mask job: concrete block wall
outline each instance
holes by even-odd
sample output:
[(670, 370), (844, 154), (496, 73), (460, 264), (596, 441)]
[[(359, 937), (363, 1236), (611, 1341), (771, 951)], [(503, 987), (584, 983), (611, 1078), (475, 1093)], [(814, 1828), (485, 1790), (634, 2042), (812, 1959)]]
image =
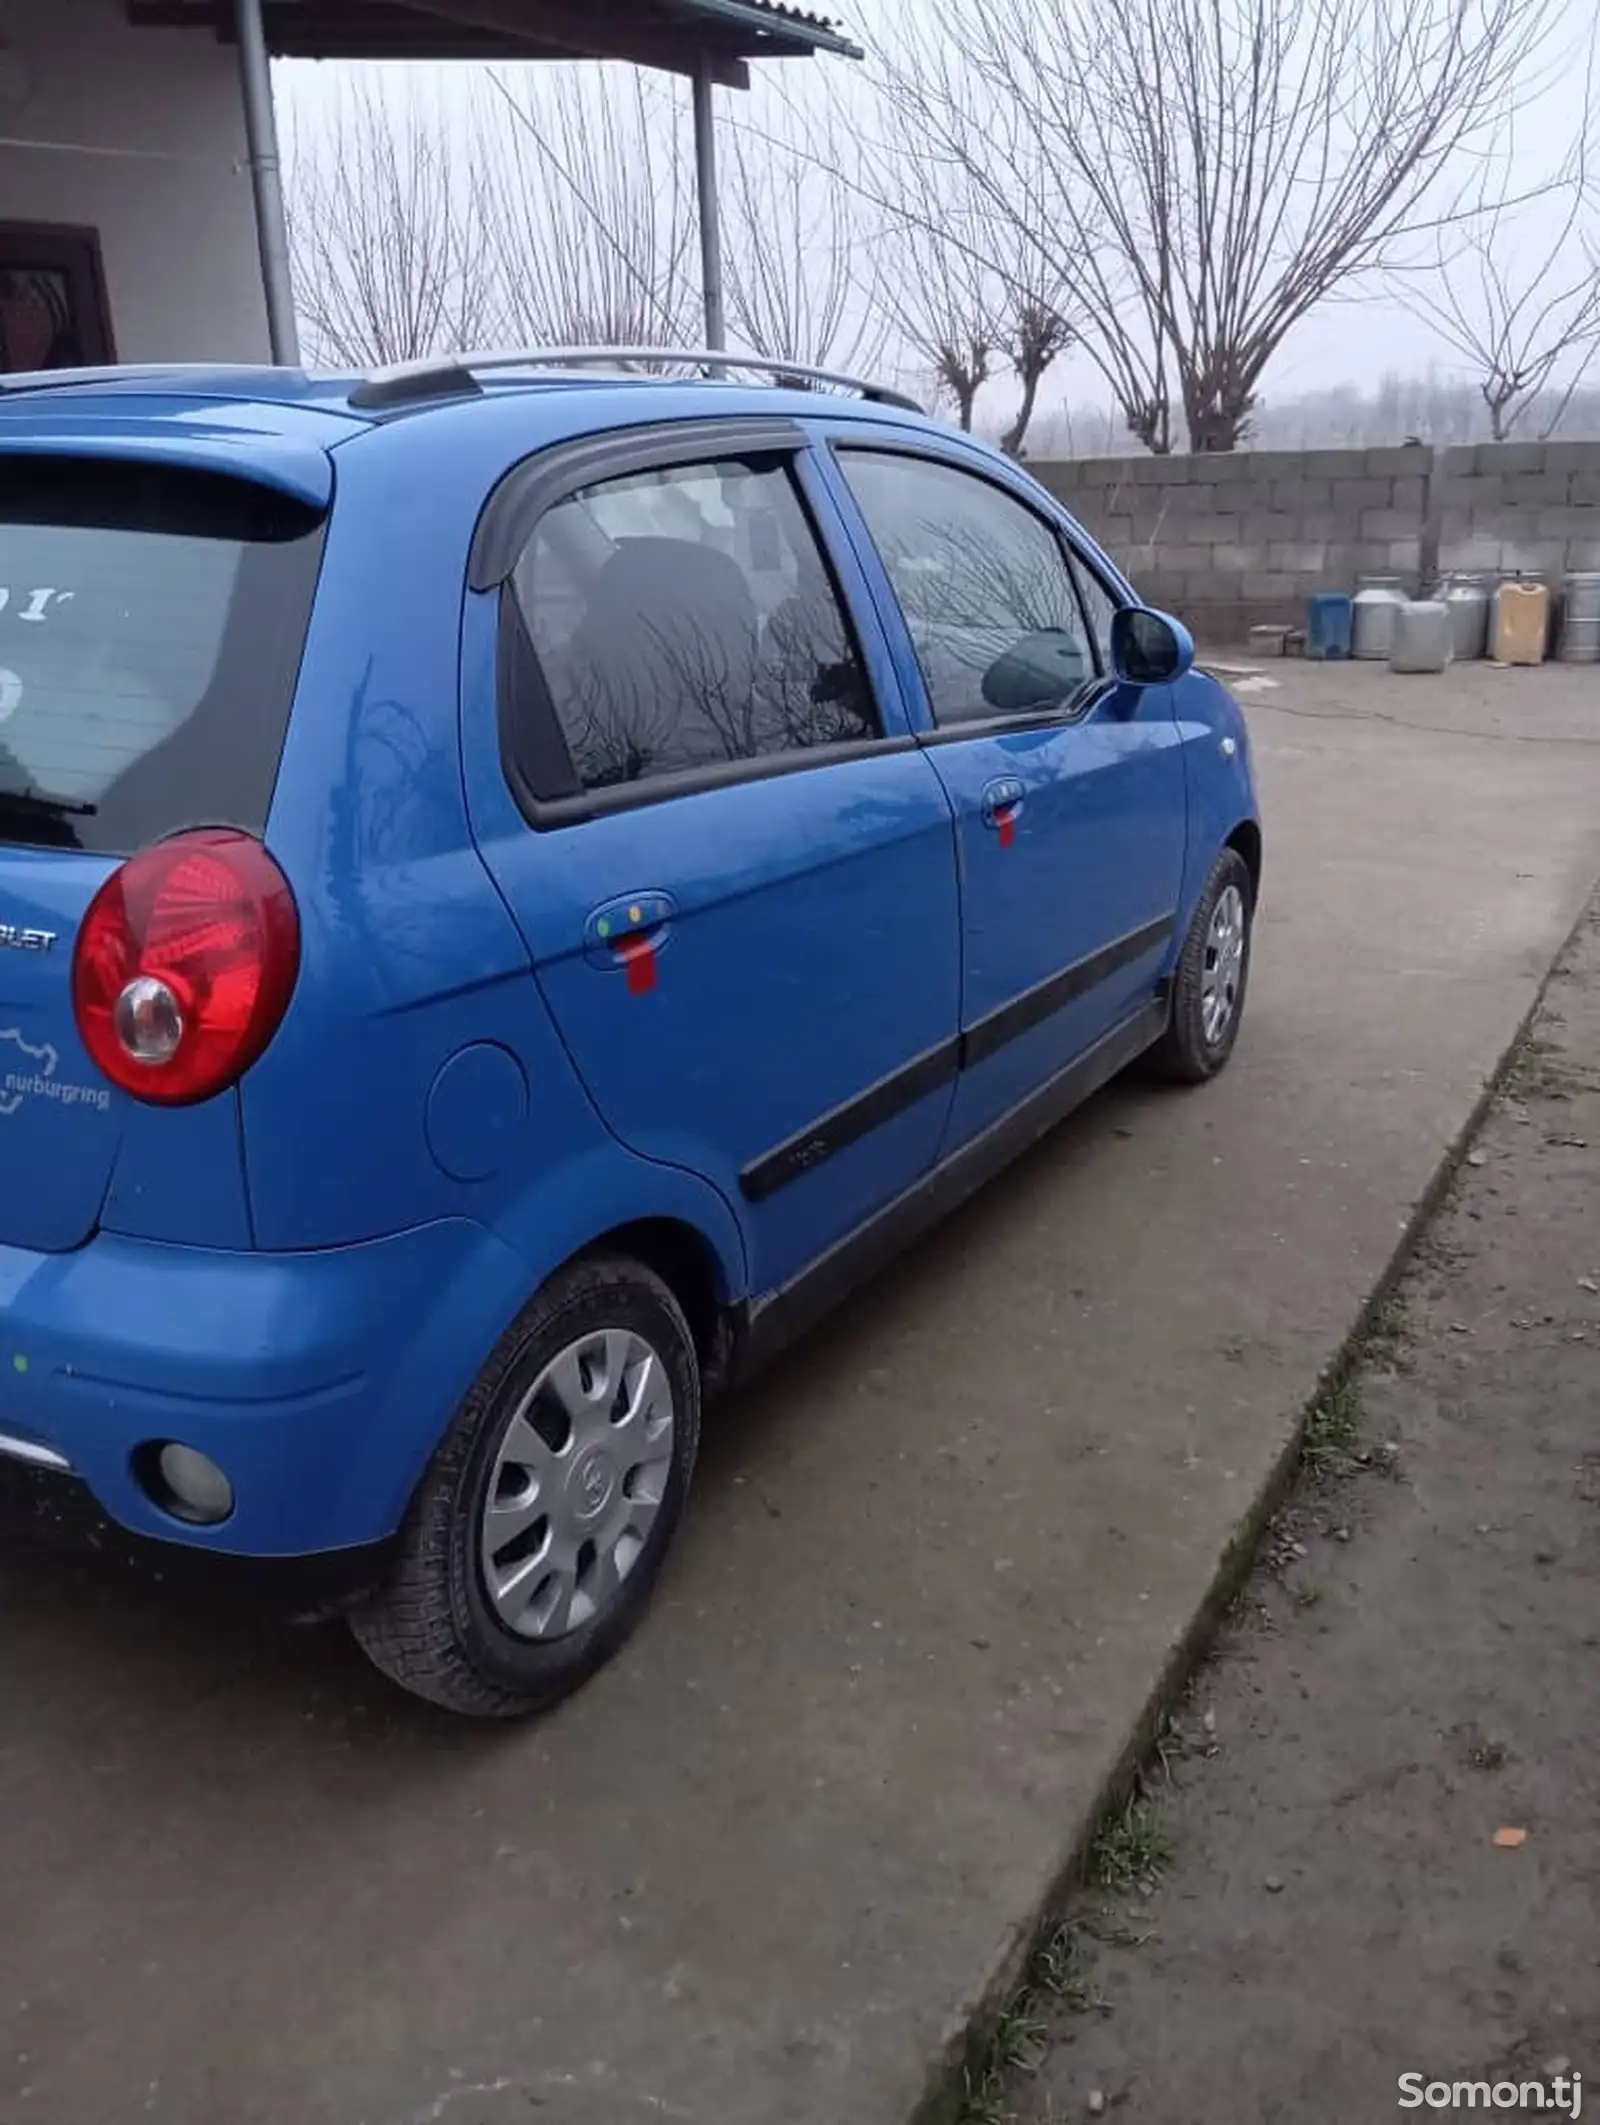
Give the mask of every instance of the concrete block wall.
[(1435, 495), (1441, 566), (1490, 571), (1527, 570), (1555, 583), (1570, 571), (1600, 569), (1600, 443), (1514, 443), (1450, 449), (1440, 453)]
[(1351, 451), (1273, 452), (1033, 462), (1030, 467), (1124, 568), (1149, 601), (1177, 612), (1207, 642), (1239, 642), (1254, 624), (1304, 621), (1306, 597), (1315, 590), (1352, 590), (1361, 574), (1396, 573), (1413, 591), (1443, 569), (1542, 569), (1556, 579), (1571, 568), (1600, 566), (1600, 443), (1515, 443), (1435, 452), (1423, 445)]

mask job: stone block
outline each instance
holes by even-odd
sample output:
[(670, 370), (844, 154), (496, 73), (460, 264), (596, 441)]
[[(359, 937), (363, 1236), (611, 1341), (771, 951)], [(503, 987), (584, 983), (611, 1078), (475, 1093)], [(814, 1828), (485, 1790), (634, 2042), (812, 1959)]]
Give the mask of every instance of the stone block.
[(1333, 499), (1332, 480), (1325, 478), (1303, 476), (1275, 479), (1271, 484), (1268, 507), (1297, 513), (1311, 507), (1326, 507)]
[(1415, 446), (1400, 445), (1369, 448), (1363, 452), (1364, 470), (1368, 476), (1424, 476), (1431, 470), (1433, 452), (1427, 445)]
[(1594, 441), (1571, 440), (1546, 442), (1543, 446), (1546, 472), (1600, 473), (1600, 442)]
[(1393, 507), (1421, 512), (1428, 503), (1430, 479), (1420, 474), (1408, 474), (1396, 477), (1393, 483)]
[(1300, 530), (1302, 519), (1297, 513), (1247, 508), (1242, 516), (1242, 536), (1246, 539), (1260, 542), (1281, 541), (1295, 537)]
[(1175, 486), (1191, 483), (1204, 475), (1198, 470), (1201, 462), (1185, 456), (1170, 455), (1149, 457), (1134, 463), (1134, 483), (1142, 485)]
[[(1573, 537), (1593, 535), (1596, 529), (1596, 512), (1588, 508), (1563, 505), (1558, 507), (1546, 507), (1532, 511), (1532, 528), (1535, 536), (1542, 541), (1566, 540)], [(1513, 525), (1511, 535), (1516, 537), (1521, 527)]]
[(1212, 548), (1212, 563), (1217, 574), (1234, 576), (1264, 572), (1268, 563), (1268, 549), (1263, 545), (1240, 541), (1235, 543), (1217, 544)]
[(1498, 569), (1501, 561), (1501, 542), (1497, 537), (1476, 533), (1458, 533), (1450, 537), (1440, 536), (1439, 566), (1444, 570), (1487, 571)]
[(1593, 470), (1574, 470), (1569, 474), (1568, 489), (1568, 503), (1577, 506), (1600, 507), (1600, 466)]
[(1502, 475), (1502, 489), (1505, 501), (1511, 508), (1530, 509), (1566, 504), (1568, 497), (1569, 476), (1565, 471), (1554, 473), (1542, 471), (1535, 473), (1517, 473)]
[(1300, 578), (1292, 574), (1270, 570), (1245, 573), (1241, 581), (1242, 594), (1253, 600), (1281, 601), (1288, 617), (1304, 595), (1304, 585)]
[(1257, 454), (1249, 452), (1207, 453), (1185, 460), (1192, 465), (1204, 468), (1203, 477), (1211, 483), (1225, 487), (1255, 482), (1260, 476)]
[(1186, 542), (1197, 542), (1215, 546), (1236, 544), (1241, 537), (1242, 521), (1239, 516), (1229, 513), (1213, 513), (1190, 516), (1182, 519), (1182, 533)]
[(1412, 511), (1385, 507), (1364, 510), (1359, 520), (1362, 539), (1376, 541), (1400, 540), (1420, 537), (1420, 525), (1417, 515)]
[(1359, 541), (1361, 510), (1337, 508), (1309, 509), (1302, 513), (1299, 523), (1299, 535), (1306, 539), (1354, 544)]
[(1209, 572), (1212, 564), (1212, 548), (1208, 545), (1163, 541), (1157, 541), (1153, 549), (1154, 557), (1162, 571), (1180, 575), (1186, 575)]
[(1364, 476), (1356, 478), (1336, 477), (1332, 483), (1332, 498), (1335, 507), (1359, 509), (1384, 508), (1391, 506), (1393, 482), (1388, 478)]
[(1508, 474), (1540, 472), (1544, 469), (1545, 444), (1537, 442), (1508, 442), (1475, 446), (1475, 468), (1481, 474)]
[(1184, 522), (1203, 516), (1231, 512), (1238, 490), (1231, 488), (1219, 488), (1212, 484), (1193, 481), (1189, 483), (1149, 491), (1163, 506), (1169, 519)]
[(1274, 542), (1269, 548), (1269, 566), (1272, 570), (1291, 574), (1301, 578), (1320, 578), (1326, 565), (1327, 547), (1325, 542), (1308, 540), (1302, 541)]
[(1470, 478), (1475, 471), (1477, 460), (1476, 445), (1449, 446), (1437, 456), (1436, 463), (1436, 472), (1448, 479)]

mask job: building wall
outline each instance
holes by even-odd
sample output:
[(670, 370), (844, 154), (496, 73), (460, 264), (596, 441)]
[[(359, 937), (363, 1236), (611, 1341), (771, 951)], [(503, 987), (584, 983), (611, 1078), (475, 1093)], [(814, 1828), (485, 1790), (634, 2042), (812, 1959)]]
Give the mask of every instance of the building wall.
[(1354, 451), (1264, 452), (1031, 463), (1030, 468), (1124, 567), (1148, 599), (1183, 616), (1204, 640), (1237, 643), (1254, 623), (1303, 622), (1306, 596), (1314, 590), (1351, 590), (1362, 573), (1397, 573), (1413, 591), (1445, 569), (1543, 572), (1554, 583), (1572, 569), (1600, 568), (1600, 443), (1502, 443), (1435, 452), (1418, 446)]
[(0, 22), (13, 62), (0, 75), (0, 219), (65, 224), (98, 230), (117, 357), (132, 362), (198, 359), (265, 360), (269, 347), (235, 53), (206, 30), (131, 28), (118, 0), (9, 0)]

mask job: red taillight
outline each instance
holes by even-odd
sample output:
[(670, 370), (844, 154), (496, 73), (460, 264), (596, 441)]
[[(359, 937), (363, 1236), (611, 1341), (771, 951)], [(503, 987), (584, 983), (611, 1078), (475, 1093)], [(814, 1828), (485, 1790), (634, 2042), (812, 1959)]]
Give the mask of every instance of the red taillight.
[(258, 841), (237, 830), (204, 828), (176, 836), (130, 858), (99, 888), (80, 924), (72, 964), (72, 995), (78, 1030), (92, 1059), (113, 1083), (145, 1101), (184, 1105), (205, 1099), (235, 1082), (264, 1049), (281, 1020), (296, 978), (299, 950), (298, 917), (288, 881)]

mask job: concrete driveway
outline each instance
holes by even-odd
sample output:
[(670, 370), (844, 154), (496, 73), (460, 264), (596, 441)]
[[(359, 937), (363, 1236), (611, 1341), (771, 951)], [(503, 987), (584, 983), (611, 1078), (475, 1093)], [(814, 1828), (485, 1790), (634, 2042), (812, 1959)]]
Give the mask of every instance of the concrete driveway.
[(651, 1621), (618, 1666), (552, 1721), (507, 1732), (456, 1727), (388, 1693), (335, 1631), (293, 1632), (181, 1602), (167, 1589), (29, 1551), (0, 1559), (0, 2116), (59, 2125), (502, 2125), (535, 2118), (571, 2125), (903, 2125), (968, 2014), (1013, 1958), (1289, 1436), (1297, 1410), (1352, 1324), (1600, 870), (1600, 671), (1465, 669), (1440, 680), (1281, 664), (1248, 700), (1268, 812), (1268, 879), (1250, 1020), (1233, 1070), (1198, 1096), (1120, 1088), (1102, 1098), (711, 1425), (697, 1505)]

